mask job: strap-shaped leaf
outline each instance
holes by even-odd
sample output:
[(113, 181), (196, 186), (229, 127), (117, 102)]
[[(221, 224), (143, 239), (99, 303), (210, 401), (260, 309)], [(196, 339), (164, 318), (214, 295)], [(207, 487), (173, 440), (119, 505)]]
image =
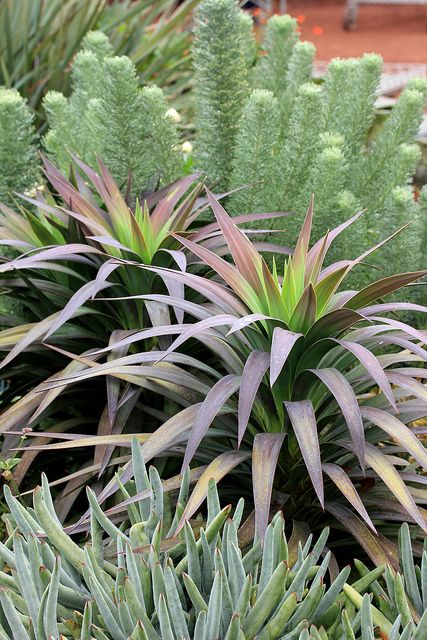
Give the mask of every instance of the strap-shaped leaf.
[(279, 326), (274, 328), (272, 341), (270, 363), (270, 384), (273, 385), (282, 371), (284, 365), (295, 344), (303, 335), (300, 333), (296, 333), (283, 329)]
[(337, 336), (344, 331), (358, 322), (366, 319), (363, 316), (355, 311), (347, 309), (336, 309), (329, 312), (319, 318), (310, 329), (306, 337), (307, 344), (312, 344), (319, 340), (332, 336)]
[(364, 520), (375, 534), (376, 530), (354, 485), (345, 471), (338, 465), (330, 463), (324, 463), (322, 466), (323, 471), (328, 475), (345, 497)]
[(256, 350), (251, 352), (245, 364), (242, 375), (240, 388), (238, 408), (238, 445), (240, 446), (243, 437), (247, 427), (255, 398), (262, 380), (269, 366), (270, 360), (270, 355), (266, 352)]
[(397, 471), (394, 466), (380, 450), (367, 442), (365, 455), (367, 464), (374, 470), (387, 486), (407, 512), (422, 529), (427, 532), (427, 525), (412, 497), (410, 492)]
[(378, 567), (383, 565), (390, 564), (394, 569), (399, 570), (399, 562), (397, 548), (393, 543), (379, 533), (376, 536), (363, 521), (352, 511), (343, 505), (336, 502), (333, 503), (325, 502), (325, 509), (330, 513), (354, 536), (370, 558)]
[(284, 402), (287, 411), (305, 463), (308, 471), (315, 491), (322, 507), (324, 506), (324, 493), (319, 440), (318, 439), (317, 424), (314, 410), (311, 401), (307, 400), (293, 402)]
[(213, 420), (226, 401), (236, 392), (241, 383), (241, 377), (234, 374), (229, 374), (217, 382), (211, 389), (202, 403), (195, 420), (188, 440), (186, 449), (182, 466), (182, 470), (185, 470), (191, 461), (201, 441), (206, 434)]
[(425, 447), (421, 442), (411, 431), (408, 427), (395, 417), (380, 409), (372, 407), (362, 407), (361, 412), (363, 417), (382, 429), (402, 446), (412, 456), (421, 464), (425, 471), (427, 469), (427, 451)]
[(289, 321), (289, 326), (292, 331), (299, 331), (305, 334), (314, 325), (316, 318), (316, 311), (317, 307), (316, 300), (316, 295), (313, 287), (310, 282), (305, 288), (295, 308)]
[(364, 467), (364, 447), (365, 439), (363, 423), (359, 405), (355, 394), (352, 387), (346, 378), (341, 372), (334, 368), (321, 368), (317, 369), (308, 369), (320, 379), (333, 395), (339, 406), (349, 429), (358, 459), (362, 468)]
[(229, 451), (221, 454), (210, 463), (199, 479), (189, 499), (177, 528), (176, 533), (183, 527), (185, 521), (189, 519), (196, 511), (205, 499), (208, 491), (209, 481), (212, 479), (217, 483), (234, 468), (239, 464), (250, 457), (250, 452), (238, 451)]
[(250, 285), (255, 292), (259, 293), (261, 286), (260, 275), (262, 258), (250, 241), (241, 230), (237, 227), (232, 219), (226, 212), (220, 203), (210, 191), (206, 189), (209, 202), (226, 241), (229, 247), (234, 261), (238, 270)]
[(219, 327), (232, 324), (235, 322), (236, 318), (228, 314), (219, 314), (214, 316), (201, 320), (188, 327), (178, 336), (167, 350), (162, 355), (161, 359), (164, 359), (167, 355), (171, 353), (187, 340), (198, 335), (198, 334), (215, 327)]
[(360, 362), (368, 372), (374, 381), (382, 391), (393, 408), (398, 414), (398, 409), (390, 384), (384, 371), (379, 361), (371, 351), (362, 345), (355, 342), (340, 340), (334, 340), (339, 344), (354, 355)]
[(393, 275), (374, 282), (369, 285), (360, 291), (347, 301), (346, 307), (352, 309), (359, 309), (379, 299), (384, 296), (405, 286), (417, 280), (427, 274), (426, 270), (422, 271), (419, 271)]
[(314, 195), (312, 194), (303, 224), (297, 240), (292, 260), (295, 271), (305, 271), (307, 256), (309, 248), (311, 234), (313, 217)]
[(246, 303), (254, 310), (254, 306), (256, 306), (257, 297), (253, 288), (250, 284), (236, 267), (203, 246), (192, 241), (180, 235), (170, 234), (177, 240), (205, 263), (209, 265), (242, 299)]
[(253, 491), (254, 496), (256, 529), (261, 541), (263, 542), (268, 523), (273, 483), (278, 459), (283, 443), (285, 437), (285, 433), (260, 433), (255, 436), (254, 441), (252, 455), (252, 469)]

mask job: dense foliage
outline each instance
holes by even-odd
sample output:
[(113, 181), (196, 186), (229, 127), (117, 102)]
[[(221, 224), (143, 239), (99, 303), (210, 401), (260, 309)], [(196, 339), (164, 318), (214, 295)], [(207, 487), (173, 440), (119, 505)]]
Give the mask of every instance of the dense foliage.
[[(414, 366), (425, 361), (425, 334), (392, 316), (398, 311), (423, 312), (427, 309), (413, 303), (382, 303), (379, 299), (424, 276), (422, 271), (383, 278), (358, 291), (345, 291), (345, 277), (361, 261), (367, 259), (376, 247), (354, 260), (342, 260), (326, 268), (323, 264), (330, 245), (359, 215), (325, 236), (309, 249), (314, 210), (310, 206), (293, 255), (287, 259), (282, 277), (274, 266), (271, 273), (261, 255), (208, 190), (208, 200), (199, 199), (201, 184), (185, 195), (194, 181), (193, 175), (151, 198), (155, 210), (148, 203), (131, 211), (103, 165), (100, 175), (81, 165), (93, 188), (91, 193), (76, 168), (74, 186), (47, 161), (45, 173), (66, 207), (56, 207), (48, 197), (16, 232), (17, 215), (5, 209), (1, 232), (3, 241), (23, 253), (0, 268), (7, 283), (33, 315), (33, 320), (0, 333), (0, 347), (9, 352), (1, 364), (5, 373), (22, 381), (22, 364), (35, 358), (46, 365), (21, 383), (27, 392), (1, 415), (0, 429), (16, 432), (26, 425), (44, 430), (49, 422), (60, 419), (63, 430), (98, 421), (94, 464), (77, 474), (84, 479), (109, 464), (112, 451), (108, 444), (120, 444), (120, 434), (135, 429), (141, 410), (148, 432), (161, 425), (153, 435), (162, 454), (176, 454), (176, 445), (185, 445), (184, 467), (194, 458), (203, 463), (212, 461), (220, 452), (240, 449), (252, 457), (252, 470), (246, 458), (241, 461), (241, 491), (245, 490), (247, 473), (251, 472), (259, 533), (265, 531), (273, 488), (275, 502), (286, 505), (288, 515), (316, 526), (325, 520), (324, 508), (336, 525), (346, 527), (377, 563), (394, 548), (386, 538), (374, 539), (378, 527), (394, 537), (393, 522), (409, 520), (425, 529), (423, 476), (417, 473), (427, 466), (425, 447), (407, 425), (427, 414), (423, 369)], [(98, 403), (88, 412), (80, 402), (72, 403), (73, 422), (66, 408), (74, 395), (81, 397), (81, 389), (97, 389)], [(209, 203), (217, 221), (200, 228), (191, 224)], [(409, 471), (401, 464), (396, 452), (412, 459)], [(40, 290), (51, 298), (47, 318)], [(219, 467), (217, 481), (236, 467)], [(90, 444), (74, 435), (72, 446)], [(66, 360), (62, 368), (57, 366), (59, 353)], [(101, 210), (93, 201), (94, 195), (104, 204)], [(230, 251), (232, 262), (220, 257)], [(32, 447), (24, 454), (32, 461)], [(44, 246), (49, 228), (52, 239)], [(9, 449), (18, 438), (9, 438)], [(61, 444), (46, 446), (56, 451)]]
[[(217, 190), (222, 191), (250, 185), (230, 198), (230, 212), (292, 211), (296, 213), (283, 228), (282, 221), (271, 220), (268, 227), (281, 230), (283, 245), (294, 246), (311, 193), (315, 192), (317, 213), (313, 233), (315, 241), (329, 228), (333, 228), (361, 209), (368, 210), (358, 228), (342, 233), (329, 257), (338, 259), (341, 254), (355, 258), (354, 246), (362, 252), (379, 241), (382, 235), (384, 217), (390, 209), (390, 228), (412, 222), (398, 242), (372, 256), (372, 264), (382, 270), (383, 275), (392, 275), (395, 261), (405, 270), (417, 270), (423, 265), (423, 247), (420, 241), (422, 219), (419, 206), (401, 192), (410, 182), (420, 156), (414, 137), (421, 122), (427, 93), (427, 82), (420, 79), (411, 80), (401, 95), (383, 127), (371, 138), (383, 60), (376, 54), (367, 54), (358, 59), (334, 59), (328, 65), (323, 83), (319, 85), (311, 80), (314, 48), (310, 43), (298, 41), (297, 21), (289, 16), (273, 16), (268, 22), (260, 56), (254, 59), (251, 34), (234, 0), (203, 0), (198, 10), (193, 49), (196, 119), (196, 167), (206, 173)], [(371, 271), (360, 265), (349, 279), (355, 287), (370, 281)], [(217, 39), (214, 34), (224, 31), (224, 36)]]
[[(0, 640), (185, 640), (422, 640), (427, 636), (426, 339), (424, 306), (427, 187), (414, 197), (411, 181), (420, 153), (414, 141), (427, 96), (427, 82), (413, 79), (381, 126), (373, 126), (382, 62), (375, 54), (330, 63), (323, 81), (312, 80), (314, 46), (299, 40), (296, 21), (288, 16), (271, 17), (258, 52), (251, 19), (234, 0), (88, 2), (86, 15), (80, 0), (34, 2), (22, 15), (32, 53), (15, 34), (20, 5), (5, 1), (0, 7), (0, 22), (10, 44), (0, 52), (0, 69), (8, 88), (0, 87), (0, 289), (12, 306), (2, 305), (0, 338), (1, 470), (4, 482), (3, 539), (0, 543)], [(188, 91), (187, 33), (171, 33), (199, 3), (194, 22), (192, 91)], [(176, 100), (194, 98), (194, 130), (169, 103), (170, 90)], [(42, 93), (47, 125), (36, 138), (35, 124)], [(353, 549), (377, 566), (372, 570), (360, 560), (343, 567)], [(33, 491), (41, 468), (51, 477)]]
[[(381, 239), (384, 212), (389, 211), (390, 224), (409, 225), (396, 243), (372, 256), (372, 265), (359, 265), (349, 279), (354, 287), (370, 281), (372, 266), (381, 269), (383, 275), (392, 275), (394, 262), (404, 270), (418, 270), (423, 265), (423, 220), (420, 205), (412, 199), (410, 183), (421, 154), (414, 140), (422, 116), (427, 95), (426, 80), (411, 79), (383, 126), (372, 131), (382, 66), (381, 57), (370, 53), (358, 59), (331, 60), (321, 85), (312, 81), (313, 45), (299, 41), (296, 21), (288, 16), (274, 16), (269, 20), (260, 53), (256, 49), (251, 19), (234, 0), (203, 0), (195, 13), (192, 92), (184, 92), (195, 101), (195, 165), (218, 192), (247, 186), (233, 195), (228, 202), (230, 214), (273, 210), (295, 212), (284, 230), (280, 221), (271, 220), (266, 229), (281, 231), (283, 245), (294, 247), (309, 196), (316, 192), (317, 214), (313, 234), (314, 240), (358, 211), (367, 209), (358, 229), (342, 233), (329, 257), (338, 260), (341, 253), (354, 258), (354, 245), (365, 251)], [(178, 149), (179, 137), (174, 119), (182, 117), (174, 110), (170, 111), (160, 89), (140, 87), (149, 78), (138, 74), (137, 56), (114, 55), (115, 48), (101, 32), (88, 32), (78, 43), (81, 48), (71, 63), (71, 94), (68, 100), (59, 92), (48, 92), (43, 102), (49, 126), (44, 142), (46, 150), (63, 171), (67, 173), (71, 151), (95, 169), (97, 156), (101, 157), (124, 191), (131, 176), (134, 194), (153, 189), (183, 175), (188, 169)], [(5, 140), (5, 148), (12, 158), (11, 167), (20, 160), (18, 147)], [(12, 187), (0, 178), (0, 188), (4, 191)], [(420, 299), (424, 289), (419, 287), (413, 293)], [(177, 12), (186, 16), (187, 2)], [(161, 76), (155, 81), (165, 84)]]
[(188, 86), (190, 69), (185, 54), (189, 44), (189, 34), (183, 28), (191, 12), (200, 0), (186, 0), (178, 6), (174, 0), (146, 0), (111, 2), (103, 0), (5, 0), (0, 3), (0, 85), (18, 89), (36, 111), (39, 123), (43, 126), (44, 116), (41, 107), (42, 98), (47, 90), (56, 90), (68, 94), (70, 86), (69, 64), (79, 49), (86, 34), (91, 30), (100, 29), (110, 37), (115, 52), (132, 57), (144, 82), (152, 82), (154, 78), (162, 86), (167, 85), (173, 94), (181, 94)]
[[(80, 529), (90, 528), (90, 543), (83, 547), (77, 544), (62, 527), (55, 513), (47, 479), (33, 493), (34, 511), (30, 514), (7, 489), (5, 494), (10, 511), (6, 516), (11, 538), (0, 544), (0, 610), (2, 614), (0, 633), (2, 640), (41, 640), (56, 638), (131, 640), (213, 640), (219, 638), (230, 640), (309, 640), (372, 639), (376, 631), (395, 640), (422, 640), (427, 630), (427, 614), (422, 611), (425, 600), (426, 550), (423, 556), (423, 567), (417, 579), (408, 529), (402, 528), (400, 557), (406, 585), (402, 576), (383, 566), (370, 572), (361, 562), (356, 565), (360, 576), (356, 581), (350, 580), (350, 566), (336, 573), (330, 552), (325, 546), (329, 532), (325, 529), (314, 543), (311, 536), (302, 543), (293, 536), (287, 541), (282, 513), (276, 514), (267, 529), (263, 546), (258, 539), (250, 544), (245, 539), (248, 521), (243, 522), (244, 502), (240, 499), (232, 515), (231, 505), (221, 509), (215, 485), (209, 478), (209, 468), (162, 483), (155, 467), (146, 472), (143, 456), (151, 458), (149, 444), (141, 446), (134, 439), (132, 464), (135, 482), (123, 484), (118, 473), (117, 490), (122, 501), (103, 513), (93, 492), (88, 490), (90, 509), (87, 525), (80, 523)], [(192, 521), (184, 520), (186, 504), (199, 503), (198, 492), (207, 488), (207, 516)], [(189, 498), (189, 485), (192, 480), (198, 482)], [(176, 488), (180, 492), (172, 503), (170, 496)], [(119, 516), (122, 523), (119, 528), (114, 522)]]
[(82, 48), (76, 56), (72, 66), (72, 93), (69, 99), (57, 92), (48, 92), (43, 103), (48, 116), (49, 129), (44, 141), (47, 151), (63, 172), (67, 172), (70, 162), (70, 152), (94, 168), (97, 157), (101, 157), (121, 187), (125, 188), (130, 175), (132, 193), (151, 191), (159, 185), (164, 186), (180, 176), (182, 160), (178, 154), (178, 134), (176, 125), (168, 114), (168, 105), (161, 89), (155, 86), (141, 88), (135, 66), (127, 56), (113, 56), (112, 48), (106, 36), (99, 32), (89, 32), (84, 40)]

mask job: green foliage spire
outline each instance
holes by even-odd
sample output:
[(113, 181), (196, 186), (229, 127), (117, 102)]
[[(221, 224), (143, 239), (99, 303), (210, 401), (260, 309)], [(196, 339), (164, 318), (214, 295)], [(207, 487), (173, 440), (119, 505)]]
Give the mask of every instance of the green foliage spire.
[(293, 48), (286, 74), (286, 86), (281, 98), (280, 105), (285, 126), (291, 112), (294, 101), (300, 87), (311, 79), (313, 63), (315, 55), (315, 48), (313, 44), (307, 41), (303, 42), (298, 41)]
[(26, 102), (16, 90), (0, 87), (0, 202), (10, 205), (13, 201), (12, 193), (16, 191), (21, 193), (33, 189), (39, 177), (37, 156), (35, 142), (35, 133), (32, 114)]
[(180, 169), (180, 159), (178, 153), (178, 134), (176, 126), (171, 117), (167, 114), (168, 106), (162, 90), (156, 86), (142, 88), (140, 96), (141, 106), (142, 133), (143, 137), (142, 144), (146, 152), (140, 153), (141, 161), (141, 175), (138, 186), (151, 189), (168, 184), (179, 177)]
[(69, 99), (56, 92), (48, 92), (44, 102), (50, 128), (44, 140), (48, 153), (65, 173), (68, 169), (71, 151), (92, 167), (97, 167), (96, 156), (101, 158), (120, 185), (124, 185), (131, 173), (133, 190), (137, 193), (169, 182), (179, 177), (178, 134), (175, 123), (166, 116), (168, 106), (161, 90), (155, 86), (141, 89), (135, 66), (127, 56), (113, 57), (111, 44), (103, 33), (89, 32), (83, 42), (83, 48), (75, 57), (72, 68), (72, 78), (73, 92)]
[(233, 189), (248, 183), (255, 185), (241, 190), (231, 196), (230, 201), (231, 210), (237, 213), (258, 212), (272, 210), (274, 203), (274, 170), (275, 156), (280, 130), (280, 113), (278, 101), (270, 91), (257, 89), (253, 91), (245, 106), (238, 131), (231, 183)]
[(298, 40), (297, 25), (297, 21), (288, 15), (279, 16), (277, 15), (269, 19), (267, 24), (266, 31), (262, 47), (264, 55), (260, 57), (256, 70), (256, 83), (258, 87), (272, 91), (275, 96), (280, 100), (285, 93), (287, 85), (287, 78), (286, 74), (290, 61), (294, 46)]
[(69, 164), (69, 152), (74, 153), (89, 164), (94, 165), (98, 146), (93, 136), (93, 127), (90, 101), (101, 95), (104, 90), (103, 65), (104, 58), (111, 55), (112, 49), (107, 37), (102, 32), (89, 32), (83, 40), (83, 49), (77, 53), (74, 59), (71, 72), (73, 92), (70, 97), (66, 98), (57, 92), (48, 92), (44, 100), (43, 105), (47, 115), (49, 129), (44, 139), (44, 144), (48, 153), (63, 171), (67, 171)]
[[(395, 273), (401, 273), (407, 271), (416, 271), (423, 268), (423, 254), (425, 267), (425, 252), (419, 240), (422, 235), (421, 213), (419, 205), (415, 202), (412, 190), (409, 186), (401, 186), (393, 188), (384, 204), (383, 210), (387, 220), (387, 232), (391, 233), (407, 225), (409, 225), (391, 241), (385, 244), (373, 257), (373, 264), (381, 269), (382, 275), (386, 276)], [(411, 288), (411, 293), (406, 292), (406, 297), (414, 300), (414, 291), (419, 291), (421, 287), (415, 286)]]
[(355, 176), (356, 192), (360, 197), (365, 206), (371, 207), (375, 201), (381, 202), (389, 190), (389, 183), (387, 177), (396, 161), (396, 150), (403, 144), (412, 142), (418, 130), (424, 109), (425, 97), (422, 92), (408, 87), (402, 92), (391, 113), (373, 143), (371, 152), (360, 161), (358, 171)]
[(249, 93), (248, 68), (253, 35), (249, 35), (247, 18), (242, 18), (241, 10), (235, 0), (203, 0), (196, 13), (195, 24), (195, 36), (193, 46), (196, 123), (198, 134), (195, 154), (197, 167), (208, 175), (210, 180), (221, 190), (228, 187), (238, 126), (245, 101)]
[[(276, 208), (282, 210), (294, 210), (299, 201), (298, 197), (306, 185), (311, 165), (319, 144), (319, 137), (323, 124), (323, 102), (322, 89), (317, 85), (310, 83), (304, 83), (298, 92), (291, 115), (288, 129), (277, 161), (278, 174), (277, 178), (278, 182), (277, 192), (278, 200)], [(300, 219), (291, 221), (292, 230), (296, 232), (300, 225)]]
[(103, 68), (104, 89), (102, 95), (94, 100), (91, 105), (91, 110), (93, 130), (93, 139), (97, 141), (97, 153), (112, 173), (116, 181), (122, 186), (126, 183), (130, 172), (132, 175), (132, 182), (136, 190), (141, 189), (145, 175), (144, 168), (140, 160), (144, 152), (142, 146), (144, 124), (142, 114), (141, 96), (135, 67), (129, 58), (124, 56), (105, 59)]
[(113, 47), (108, 38), (103, 32), (99, 31), (91, 31), (87, 33), (82, 42), (82, 50), (94, 53), (100, 62), (107, 57), (113, 56)]
[(327, 146), (319, 151), (312, 166), (303, 197), (298, 204), (297, 211), (303, 211), (307, 204), (306, 192), (314, 193), (315, 197), (316, 216), (313, 221), (313, 240), (316, 241), (329, 229), (333, 228), (340, 222), (338, 212), (339, 212), (338, 197), (344, 189), (345, 184), (346, 162), (342, 147), (337, 146)]
[(59, 168), (65, 173), (70, 162), (69, 150), (72, 149), (81, 156), (80, 150), (75, 149), (75, 141), (72, 134), (73, 131), (71, 127), (69, 101), (62, 93), (55, 91), (49, 91), (44, 98), (43, 104), (49, 125), (49, 129), (43, 140), (45, 148), (49, 156), (54, 159)]
[(325, 82), (326, 120), (330, 129), (338, 132), (346, 137), (346, 154), (349, 159), (359, 152), (366, 139), (373, 122), (375, 111), (375, 105), (382, 68), (382, 60), (380, 56), (373, 54), (367, 54), (359, 59), (334, 59), (328, 66)]

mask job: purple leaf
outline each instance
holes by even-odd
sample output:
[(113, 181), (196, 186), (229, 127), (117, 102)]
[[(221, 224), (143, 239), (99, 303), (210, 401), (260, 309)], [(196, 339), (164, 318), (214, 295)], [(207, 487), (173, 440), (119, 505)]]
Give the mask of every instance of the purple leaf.
[(348, 300), (346, 306), (351, 309), (356, 309), (368, 305), (376, 300), (413, 282), (426, 275), (427, 271), (424, 270), (415, 272), (393, 275), (372, 283), (363, 289)]
[(284, 402), (287, 411), (305, 463), (315, 491), (317, 495), (322, 508), (324, 507), (324, 494), (320, 452), (315, 413), (311, 401), (307, 400), (293, 402)]
[(278, 459), (283, 443), (285, 437), (285, 433), (260, 433), (255, 436), (253, 445), (252, 458), (252, 474), (255, 511), (256, 530), (261, 541), (263, 542), (268, 523), (272, 491), (274, 478)]
[(206, 434), (213, 420), (226, 401), (236, 392), (240, 385), (241, 380), (240, 376), (229, 374), (217, 382), (211, 389), (201, 405), (193, 425), (188, 441), (182, 466), (182, 472), (188, 467), (201, 441)]
[(342, 468), (336, 464), (324, 463), (322, 466), (323, 471), (327, 474), (350, 503), (372, 530), (376, 534), (376, 530), (371, 520), (356, 489), (348, 476)]
[(276, 381), (281, 372), (284, 365), (293, 347), (298, 340), (304, 336), (300, 333), (296, 333), (283, 329), (280, 327), (275, 327), (272, 340), (270, 364), (270, 385), (272, 386)]
[(342, 373), (336, 369), (332, 368), (321, 368), (317, 369), (308, 369), (319, 378), (332, 393), (342, 412), (350, 433), (360, 464), (363, 470), (365, 464), (364, 459), (364, 448), (365, 440), (363, 423), (360, 408), (358, 404), (356, 396), (351, 385)]
[(240, 447), (241, 442), (246, 430), (249, 420), (253, 405), (258, 389), (265, 374), (268, 369), (270, 358), (268, 352), (256, 351), (251, 352), (245, 364), (242, 375), (240, 389), (238, 407), (238, 446)]
[(197, 336), (197, 334), (205, 332), (207, 329), (233, 324), (236, 319), (235, 317), (227, 314), (219, 314), (200, 321), (191, 325), (182, 332), (181, 334), (163, 354), (162, 359), (175, 350), (188, 339)]
[(113, 285), (106, 280), (119, 265), (108, 260), (100, 267), (95, 280), (87, 283), (80, 288), (70, 299), (66, 305), (59, 314), (59, 316), (49, 329), (44, 338), (46, 340), (65, 323), (74, 316), (77, 311), (90, 299), (94, 298), (99, 292)]
[(398, 408), (396, 404), (390, 384), (381, 365), (376, 357), (366, 348), (360, 344), (352, 342), (335, 339), (336, 342), (349, 351), (359, 360), (362, 365), (368, 372), (374, 381), (380, 388), (395, 411), (398, 413)]

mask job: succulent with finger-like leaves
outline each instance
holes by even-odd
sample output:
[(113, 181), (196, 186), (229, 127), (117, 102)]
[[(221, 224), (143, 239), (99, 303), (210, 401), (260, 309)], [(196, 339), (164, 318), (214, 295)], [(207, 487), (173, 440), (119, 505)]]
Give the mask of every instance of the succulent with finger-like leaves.
[[(162, 483), (155, 467), (146, 470), (140, 445), (132, 440), (134, 482), (122, 484), (125, 471), (115, 479), (122, 502), (103, 512), (95, 495), (89, 488), (90, 515), (70, 531), (90, 530), (89, 542), (80, 547), (60, 525), (54, 509), (47, 479), (33, 493), (34, 510), (28, 509), (6, 489), (5, 495), (10, 511), (6, 518), (10, 538), (0, 545), (0, 640), (90, 639), (113, 640), (256, 640), (336, 640), (374, 637), (375, 630), (381, 630), (382, 638), (420, 640), (427, 629), (427, 612), (416, 625), (405, 592), (397, 593), (400, 576), (388, 578), (387, 584), (394, 579), (395, 601), (401, 601), (398, 615), (383, 597), (388, 609), (381, 611), (371, 603), (370, 591), (375, 598), (382, 589), (379, 583), (385, 567), (370, 571), (364, 568), (359, 579), (349, 585), (350, 567), (335, 571), (326, 543), (329, 530), (324, 530), (315, 542), (311, 536), (301, 541), (294, 534), (288, 542), (284, 532), (284, 520), (281, 512), (276, 514), (267, 528), (263, 546), (257, 539), (249, 547), (244, 538), (244, 502), (240, 499), (231, 517), (231, 505), (221, 509), (215, 483), (210, 479), (208, 468), (199, 477), (207, 486), (207, 519), (182, 520), (192, 476), (190, 471)], [(172, 501), (171, 496), (177, 489), (179, 495)]]

